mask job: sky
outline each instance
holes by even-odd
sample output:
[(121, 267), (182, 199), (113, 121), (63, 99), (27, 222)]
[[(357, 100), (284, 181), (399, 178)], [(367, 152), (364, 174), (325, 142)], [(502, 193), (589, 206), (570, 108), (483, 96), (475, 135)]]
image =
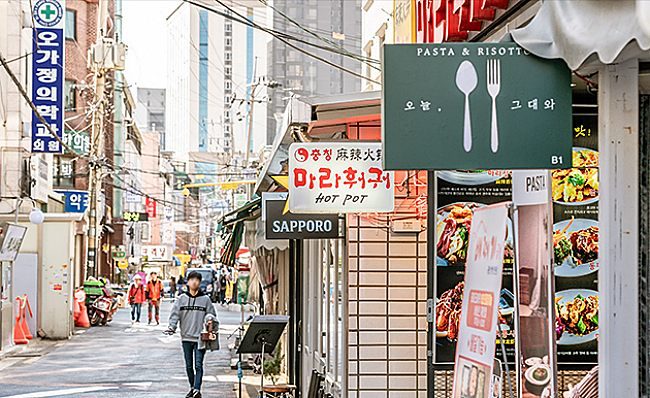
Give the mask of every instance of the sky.
[(136, 87), (165, 88), (166, 82), (166, 17), (180, 4), (180, 0), (123, 0), (123, 40), (128, 46), (126, 65), (126, 77), (129, 84)]

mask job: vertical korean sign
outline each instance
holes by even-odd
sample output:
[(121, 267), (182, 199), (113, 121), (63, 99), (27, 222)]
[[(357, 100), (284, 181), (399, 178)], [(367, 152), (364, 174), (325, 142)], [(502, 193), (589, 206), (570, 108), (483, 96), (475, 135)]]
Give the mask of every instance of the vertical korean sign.
[(63, 103), (64, 89), (64, 55), (65, 47), (64, 43), (65, 5), (65, 0), (37, 0), (33, 6), (34, 30), (32, 64), (32, 100), (38, 111), (46, 123), (45, 125), (34, 113), (32, 117), (32, 152), (47, 153), (61, 153), (63, 149), (59, 141), (51, 135), (47, 126), (61, 139), (64, 129), (64, 107)]
[(470, 233), (466, 267), (460, 324), (456, 353), (453, 392), (453, 398), (479, 397), (488, 397), (490, 392), (490, 383), (494, 362), (498, 321), (498, 308), (502, 278), (503, 260), (508, 212), (507, 203), (478, 208), (474, 213), (473, 227)]
[(394, 209), (394, 172), (382, 170), (383, 151), (379, 142), (329, 142), (327, 143), (293, 143), (289, 150), (289, 210), (293, 213), (311, 213), (388, 212)]

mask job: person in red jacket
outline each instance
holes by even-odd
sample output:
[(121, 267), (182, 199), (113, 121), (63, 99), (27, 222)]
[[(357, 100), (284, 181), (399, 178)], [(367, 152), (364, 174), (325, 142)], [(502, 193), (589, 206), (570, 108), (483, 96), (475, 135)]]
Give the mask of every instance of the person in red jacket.
[(147, 284), (147, 290), (146, 288), (148, 303), (148, 324), (152, 324), (152, 317), (154, 309), (155, 311), (155, 316), (156, 324), (159, 325), (159, 321), (160, 303), (162, 299), (163, 287), (162, 282), (157, 279), (157, 272), (151, 272), (149, 280)]
[(132, 322), (140, 323), (140, 320), (142, 303), (146, 302), (145, 301), (145, 288), (142, 283), (142, 279), (140, 275), (134, 275), (133, 282), (130, 287), (128, 293), (129, 303), (131, 306), (131, 312)]

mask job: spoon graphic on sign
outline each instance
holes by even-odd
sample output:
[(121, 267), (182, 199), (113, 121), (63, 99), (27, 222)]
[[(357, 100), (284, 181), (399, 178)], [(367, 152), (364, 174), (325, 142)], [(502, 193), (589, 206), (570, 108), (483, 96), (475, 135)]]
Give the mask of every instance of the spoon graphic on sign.
[(470, 152), (472, 148), (472, 138), (471, 119), (469, 103), (469, 95), (473, 92), (476, 87), (478, 82), (478, 78), (476, 70), (473, 64), (469, 61), (465, 60), (458, 67), (456, 75), (456, 85), (460, 91), (464, 94), (465, 98), (464, 113), (463, 147), (466, 152)]

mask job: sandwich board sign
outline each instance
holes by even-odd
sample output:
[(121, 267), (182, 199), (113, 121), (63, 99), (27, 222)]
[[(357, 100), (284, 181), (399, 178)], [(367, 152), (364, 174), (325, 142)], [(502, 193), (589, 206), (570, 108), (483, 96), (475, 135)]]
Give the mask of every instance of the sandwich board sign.
[(498, 310), (501, 288), (504, 250), (508, 215), (508, 202), (475, 209), (470, 233), (464, 285), (464, 291), (454, 369), (453, 398), (460, 398), (482, 396), (489, 397), (495, 355), (495, 342), (499, 322), (498, 317)]

